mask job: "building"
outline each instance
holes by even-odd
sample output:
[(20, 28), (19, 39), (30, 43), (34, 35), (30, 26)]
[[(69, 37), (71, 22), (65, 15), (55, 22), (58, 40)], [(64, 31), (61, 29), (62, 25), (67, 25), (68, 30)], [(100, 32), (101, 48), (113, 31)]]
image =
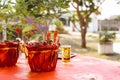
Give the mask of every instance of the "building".
[(120, 20), (110, 19), (108, 20), (99, 20), (98, 22), (99, 26), (99, 30), (105, 30), (106, 29), (114, 31), (120, 31)]

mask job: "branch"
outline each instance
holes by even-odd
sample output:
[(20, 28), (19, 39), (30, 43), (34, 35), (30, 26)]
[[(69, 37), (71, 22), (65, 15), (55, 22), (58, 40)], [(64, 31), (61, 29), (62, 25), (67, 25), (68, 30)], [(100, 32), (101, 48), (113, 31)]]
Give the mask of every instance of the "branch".
[(77, 9), (77, 7), (75, 7), (73, 3), (71, 3), (74, 8)]
[[(80, 0), (74, 0), (72, 4), (72, 5), (76, 10), (77, 8), (78, 7), (80, 2), (78, 1)], [(74, 3), (78, 4), (77, 5), (77, 7), (76, 8), (73, 3)]]
[(101, 2), (100, 3), (99, 8), (100, 6), (101, 5), (106, 1), (104, 0)]
[(93, 9), (89, 10), (88, 11), (88, 12), (85, 17), (86, 18), (88, 18), (91, 14), (97, 10), (98, 10), (99, 6), (97, 8), (92, 10)]
[(4, 6), (5, 8), (6, 0), (4, 0), (3, 4), (3, 8)]

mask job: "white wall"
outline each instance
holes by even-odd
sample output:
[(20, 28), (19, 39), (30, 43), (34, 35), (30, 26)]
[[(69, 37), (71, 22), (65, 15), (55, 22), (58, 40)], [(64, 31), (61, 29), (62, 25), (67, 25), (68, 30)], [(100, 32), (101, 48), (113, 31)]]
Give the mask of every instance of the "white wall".
[(98, 22), (97, 15), (93, 14), (90, 16), (92, 17), (92, 21), (89, 23), (88, 32), (98, 32)]

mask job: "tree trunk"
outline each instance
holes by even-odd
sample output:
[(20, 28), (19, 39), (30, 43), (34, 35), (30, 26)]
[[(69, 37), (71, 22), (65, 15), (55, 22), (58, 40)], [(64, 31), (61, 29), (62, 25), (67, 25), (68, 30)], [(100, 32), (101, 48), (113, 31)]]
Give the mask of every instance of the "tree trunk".
[(73, 26), (72, 27), (72, 31), (75, 32), (75, 28), (76, 26), (74, 21), (72, 21)]
[(2, 32), (2, 41), (8, 40), (7, 39), (7, 31), (6, 27), (7, 29), (6, 21), (3, 21), (2, 24), (2, 29), (3, 27)]
[(89, 18), (88, 14), (87, 16), (84, 16), (82, 15), (80, 9), (79, 11), (79, 6), (77, 6), (77, 13), (80, 25), (81, 33), (81, 46), (82, 48), (86, 48), (86, 36), (88, 24)]
[(86, 36), (88, 24), (88, 18), (84, 18), (83, 21), (80, 22), (81, 34), (81, 46), (82, 48), (86, 48)]
[(72, 25), (73, 23), (72, 30), (74, 32), (76, 27), (75, 20), (75, 16), (73, 15), (71, 19)]
[(81, 29), (81, 46), (82, 48), (86, 48), (86, 27), (81, 25), (82, 26)]

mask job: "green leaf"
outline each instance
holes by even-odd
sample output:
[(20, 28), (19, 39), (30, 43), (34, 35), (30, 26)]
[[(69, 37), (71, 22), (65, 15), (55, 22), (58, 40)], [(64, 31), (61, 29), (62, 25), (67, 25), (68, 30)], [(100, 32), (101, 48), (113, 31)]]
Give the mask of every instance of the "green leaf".
[(0, 26), (0, 33), (2, 30), (2, 26)]
[(28, 32), (29, 31), (34, 29), (30, 26), (26, 26), (22, 31), (22, 33)]

